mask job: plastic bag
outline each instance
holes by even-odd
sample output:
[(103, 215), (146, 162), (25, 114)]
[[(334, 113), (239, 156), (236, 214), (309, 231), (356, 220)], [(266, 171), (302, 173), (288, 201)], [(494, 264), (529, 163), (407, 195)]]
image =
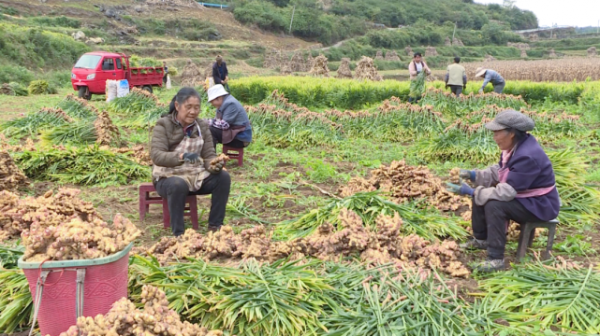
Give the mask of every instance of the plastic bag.
[(124, 79), (119, 81), (117, 93), (117, 97), (125, 97), (128, 93), (129, 95), (129, 86), (128, 81)]
[(106, 85), (106, 90), (105, 88), (106, 94), (106, 102), (109, 102), (113, 100), (117, 97), (118, 84), (119, 84), (117, 80), (107, 80)]
[(172, 88), (170, 76), (168, 75), (167, 74), (166, 89), (170, 89)]

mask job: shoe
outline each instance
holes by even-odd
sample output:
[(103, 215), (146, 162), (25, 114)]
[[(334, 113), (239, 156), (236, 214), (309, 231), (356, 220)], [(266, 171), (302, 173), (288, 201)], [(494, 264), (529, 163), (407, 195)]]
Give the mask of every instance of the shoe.
[(218, 226), (210, 226), (209, 224), (208, 228), (208, 232), (216, 232), (220, 231), (221, 226), (220, 225)]
[(474, 270), (476, 270), (480, 272), (489, 273), (499, 271), (501, 271), (505, 269), (504, 259), (489, 259), (485, 261), (475, 265)]
[(486, 250), (488, 246), (487, 241), (485, 240), (479, 240), (474, 238), (462, 244), (460, 244), (460, 248), (465, 249), (471, 250), (475, 250), (479, 249), (482, 250)]

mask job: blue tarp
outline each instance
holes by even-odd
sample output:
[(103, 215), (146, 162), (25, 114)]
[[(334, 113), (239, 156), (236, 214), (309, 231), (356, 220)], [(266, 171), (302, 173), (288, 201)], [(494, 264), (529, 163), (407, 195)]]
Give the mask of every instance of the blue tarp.
[(206, 7), (219, 8), (226, 8), (230, 7), (228, 5), (216, 4), (212, 3), (198, 2), (201, 6), (202, 5)]

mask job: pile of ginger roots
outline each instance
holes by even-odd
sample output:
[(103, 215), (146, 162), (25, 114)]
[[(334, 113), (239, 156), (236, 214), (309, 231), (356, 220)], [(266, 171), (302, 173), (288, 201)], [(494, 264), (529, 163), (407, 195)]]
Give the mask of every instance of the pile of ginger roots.
[(396, 263), (399, 267), (408, 268), (437, 269), (456, 277), (468, 277), (470, 273), (463, 263), (459, 261), (460, 251), (455, 241), (430, 242), (417, 235), (400, 236), (402, 220), (397, 214), (393, 217), (381, 215), (376, 219), (376, 226), (372, 229), (365, 226), (360, 216), (354, 212), (346, 209), (341, 209), (338, 219), (340, 223), (338, 231), (332, 224), (324, 223), (310, 236), (286, 241), (273, 241), (264, 226), (256, 226), (236, 234), (230, 226), (223, 226), (219, 232), (210, 232), (205, 236), (189, 228), (181, 237), (165, 237), (145, 252), (156, 257), (161, 264), (183, 261), (187, 258), (202, 258), (206, 260), (243, 259), (253, 258), (270, 262), (283, 258), (289, 258), (293, 260), (300, 260), (311, 257), (329, 261), (351, 256), (357, 256), (365, 262), (373, 264)]

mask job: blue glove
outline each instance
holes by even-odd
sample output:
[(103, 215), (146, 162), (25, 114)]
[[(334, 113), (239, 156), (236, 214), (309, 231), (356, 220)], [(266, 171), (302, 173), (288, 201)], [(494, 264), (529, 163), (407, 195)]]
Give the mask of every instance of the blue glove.
[(472, 170), (469, 170), (461, 169), (459, 175), (460, 178), (463, 179), (469, 179), (473, 182), (475, 182), (476, 178), (476, 172)]
[(461, 184), (463, 185), (458, 185), (450, 183), (446, 183), (447, 190), (450, 192), (461, 195), (468, 195), (473, 196), (474, 191), (470, 186), (465, 183)]
[(186, 153), (183, 155), (183, 159), (185, 162), (195, 164), (195, 163), (199, 162), (200, 159), (198, 154), (196, 153)]

